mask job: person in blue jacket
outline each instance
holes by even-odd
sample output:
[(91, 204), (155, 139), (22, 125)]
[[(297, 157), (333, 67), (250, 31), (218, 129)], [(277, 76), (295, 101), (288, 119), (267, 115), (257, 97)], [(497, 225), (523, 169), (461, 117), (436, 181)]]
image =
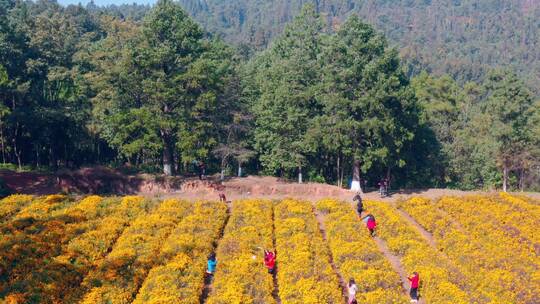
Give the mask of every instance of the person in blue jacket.
[(209, 256), (207, 264), (207, 274), (211, 275), (215, 272), (217, 264), (217, 262), (216, 258), (215, 253), (213, 253)]

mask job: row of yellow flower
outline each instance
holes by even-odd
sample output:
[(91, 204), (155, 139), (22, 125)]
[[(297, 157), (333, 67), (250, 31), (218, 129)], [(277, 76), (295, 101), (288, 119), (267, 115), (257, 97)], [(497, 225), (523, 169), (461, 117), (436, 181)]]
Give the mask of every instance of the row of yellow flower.
[[(468, 227), (476, 230), (478, 225), (481, 225), (483, 229), (490, 229), (485, 231), (485, 237), (491, 237), (497, 244), (504, 243), (504, 247), (508, 249), (512, 249), (514, 253), (519, 251), (523, 255), (531, 255), (535, 257), (540, 255), (540, 235), (537, 228), (540, 227), (540, 216), (535, 218), (532, 211), (525, 211), (495, 197), (491, 196), (467, 196), (457, 199), (451, 199), (443, 200), (441, 204), (436, 204), (443, 210), (451, 215), (475, 211), (472, 218), (468, 217)], [(540, 267), (540, 258), (536, 262)], [(502, 239), (500, 235), (504, 235)]]
[(45, 258), (52, 257), (51, 252), (60, 248), (59, 240), (63, 238), (66, 220), (47, 221), (57, 218), (50, 213), (66, 208), (73, 202), (62, 196), (53, 195), (45, 197), (36, 197), (21, 195), (13, 195), (2, 200), (2, 212), (4, 216), (4, 220), (0, 228), (0, 276), (4, 278), (0, 282), (0, 296), (8, 300), (15, 299), (19, 303), (26, 303), (28, 297), (35, 293), (39, 287), (35, 284), (41, 284), (36, 275), (43, 269), (43, 265), (35, 271), (35, 266), (45, 264)]
[(108, 304), (131, 303), (135, 294), (143, 282), (151, 268), (157, 265), (156, 257), (159, 253), (164, 242), (182, 218), (192, 212), (191, 203), (170, 199), (164, 201), (155, 211), (146, 216), (137, 218), (122, 234), (107, 257), (99, 262), (95, 270), (91, 271), (85, 278), (81, 286), (89, 291), (81, 303), (94, 304), (106, 303)]
[(184, 217), (169, 237), (162, 248), (160, 256), (156, 259), (167, 261), (165, 265), (152, 268), (133, 304), (154, 303), (165, 304), (169, 303), (197, 304), (202, 293), (204, 285), (204, 276), (207, 258), (212, 251), (214, 242), (216, 242), (224, 223), (226, 216), (226, 206), (222, 203), (195, 203), (193, 214)]
[[(530, 268), (535, 263), (527, 263), (520, 265), (523, 261), (518, 251), (514, 254), (515, 245), (507, 244), (512, 247), (505, 248), (506, 244), (504, 242), (508, 240), (507, 236), (487, 219), (477, 215), (490, 212), (483, 210), (482, 203), (471, 205), (459, 199), (444, 197), (435, 204), (425, 199), (415, 198), (401, 204), (401, 207), (411, 215), (434, 236), (437, 242), (437, 247), (449, 257), (459, 269), (467, 283), (473, 291), (472, 298), (476, 303), (535, 303), (527, 301), (535, 300), (530, 296), (537, 292), (532, 284), (523, 281), (521, 275), (531, 276), (529, 275), (536, 273), (537, 280), (532, 277), (533, 281), (538, 280), (538, 272)], [(459, 208), (451, 212), (453, 206), (459, 205), (466, 208)], [(496, 239), (500, 237), (500, 244)], [(519, 268), (520, 275), (516, 273)]]
[(74, 203), (74, 201), (63, 195), (47, 195), (49, 196), (35, 198), (32, 202), (25, 207), (20, 210), (11, 220), (19, 220), (32, 219), (34, 220), (50, 218), (58, 215), (62, 213), (63, 211)]
[[(531, 242), (534, 250), (537, 256), (540, 256), (540, 235), (537, 231), (540, 226), (540, 200), (523, 195), (512, 195), (502, 192), (499, 195), (502, 200), (510, 204), (515, 209), (521, 213), (526, 215), (515, 221), (523, 233)], [(523, 220), (527, 222), (523, 224)]]
[(540, 205), (529, 202), (534, 200), (528, 197), (529, 201), (522, 197), (518, 197), (511, 195), (507, 193), (501, 192), (499, 195), (502, 199), (509, 203), (514, 207), (519, 210), (526, 213), (528, 217), (530, 217), (537, 221), (540, 221)]
[(469, 289), (472, 290), (471, 297), (472, 302), (477, 303), (500, 303), (496, 301), (508, 301), (511, 295), (497, 284), (486, 284), (482, 277), (486, 275), (485, 270), (475, 269), (479, 265), (472, 265), (468, 268), (469, 259), (477, 253), (482, 254), (482, 248), (480, 248), (474, 243), (470, 242), (465, 230), (455, 222), (452, 219), (448, 214), (437, 209), (432, 205), (428, 199), (415, 197), (405, 202), (400, 203), (399, 207), (415, 218), (416, 221), (432, 234), (436, 241), (438, 249), (454, 261), (454, 264), (459, 268), (463, 281), (468, 282)]
[(16, 195), (12, 195), (7, 197), (0, 200), (0, 223), (2, 223), (10, 218), (23, 208), (33, 201), (33, 195), (28, 195), (18, 194)]
[[(492, 277), (485, 276), (484, 281), (490, 280), (503, 288), (506, 292), (510, 291), (518, 302), (529, 303), (540, 298), (540, 261), (534, 251), (525, 244), (521, 243), (519, 239), (508, 234), (508, 228), (500, 222), (494, 222), (490, 220), (494, 213), (499, 213), (499, 219), (505, 215), (500, 209), (495, 209), (483, 204), (490, 201), (485, 197), (473, 197), (469, 200), (462, 198), (445, 197), (436, 202), (436, 207), (445, 212), (468, 233), (468, 242), (476, 245), (478, 250), (473, 252), (473, 255), (467, 265), (475, 268), (471, 270), (485, 269)], [(492, 269), (497, 269), (496, 273), (492, 273)], [(523, 217), (529, 216), (524, 213)]]
[(101, 201), (103, 205), (110, 206), (105, 210), (96, 207), (101, 198), (98, 196), (90, 196), (74, 208), (84, 208), (95, 214), (99, 219), (99, 224), (73, 239), (69, 243), (64, 249), (62, 254), (55, 258), (56, 263), (65, 265), (66, 271), (64, 272), (65, 278), (63, 282), (65, 286), (61, 294), (63, 303), (76, 303), (83, 295), (84, 289), (73, 287), (73, 285), (78, 286), (81, 282), (86, 274), (96, 266), (106, 255), (127, 226), (138, 217), (143, 218), (145, 217), (150, 206), (150, 201), (138, 196), (127, 196), (122, 198), (121, 201), (117, 198), (108, 198)]
[(263, 304), (269, 304), (276, 303), (272, 295), (274, 288), (272, 276), (267, 273), (263, 265), (263, 257), (261, 248), (271, 248), (273, 244), (273, 235), (272, 202), (263, 200), (246, 200), (244, 201), (235, 201), (233, 206), (231, 215), (217, 250), (217, 271), (214, 278), (213, 289), (207, 301), (208, 304), (242, 304), (246, 303)]
[(275, 232), (277, 256), (277, 274), (279, 289), (279, 295), (282, 303), (292, 304), (325, 303), (343, 303), (343, 297), (338, 278), (330, 264), (330, 252), (324, 241), (313, 211), (313, 207), (310, 203), (291, 200), (283, 200), (275, 206)]
[(357, 297), (359, 303), (383, 304), (388, 303), (403, 303), (407, 301), (402, 289), (399, 275), (393, 270), (389, 262), (378, 249), (365, 226), (348, 203), (328, 199), (317, 202), (317, 208), (324, 216), (324, 222), (330, 249), (335, 263), (344, 279), (354, 278), (359, 289)]
[(97, 196), (90, 196), (75, 204), (62, 195), (50, 195), (50, 196), (38, 198), (16, 215), (9, 225), (3, 227), (5, 233), (1, 239), (0, 246), (6, 247), (0, 259), (1, 268), (8, 274), (8, 279), (0, 289), (2, 293), (10, 297), (18, 298), (20, 302), (26, 302), (30, 299), (38, 297), (40, 302), (44, 303), (57, 302), (61, 301), (67, 288), (72, 284), (70, 275), (75, 273), (71, 264), (65, 265), (54, 258), (66, 247), (70, 240), (87, 231), (96, 228), (100, 223), (100, 217), (107, 213), (111, 204), (102, 204), (102, 198)]
[(386, 241), (390, 250), (401, 258), (401, 263), (409, 274), (415, 271), (419, 272), (421, 276), (421, 284), (420, 293), (427, 303), (471, 303), (463, 285), (463, 278), (457, 273), (453, 273), (449, 270), (454, 268), (446, 258), (430, 247), (417, 231), (404, 220), (393, 207), (385, 203), (375, 202), (370, 201), (365, 204), (372, 214), (376, 216), (378, 223), (378, 229), (377, 233), (382, 239)]

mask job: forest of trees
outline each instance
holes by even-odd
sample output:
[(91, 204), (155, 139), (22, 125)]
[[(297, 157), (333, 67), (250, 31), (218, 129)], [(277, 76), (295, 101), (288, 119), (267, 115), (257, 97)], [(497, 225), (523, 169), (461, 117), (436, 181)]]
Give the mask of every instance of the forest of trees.
[[(441, 58), (408, 56), (411, 45), (398, 50), (370, 22), (380, 27), (382, 12), (365, 19), (350, 12), (358, 9), (352, 1), (342, 1), (341, 6), (332, 6), (334, 19), (318, 6), (292, 1), (270, 20), (267, 15), (277, 8), (264, 1), (253, 1), (249, 9), (231, 2), (230, 12), (236, 11), (238, 24), (201, 26), (189, 17), (183, 6), (199, 18), (212, 2), (159, 0), (154, 7), (131, 5), (100, 7), (94, 5), (62, 7), (53, 1), (0, 0), (0, 157), (4, 164), (48, 170), (94, 165), (127, 166), (144, 171), (170, 175), (191, 173), (198, 161), (206, 162), (210, 172), (264, 174), (344, 185), (351, 178), (373, 185), (383, 176), (390, 177), (394, 187), (427, 187), (540, 189), (540, 105), (534, 79), (527, 78), (538, 70), (538, 55), (537, 28), (531, 28), (523, 43), (506, 39), (507, 53), (517, 52), (509, 62), (483, 60), (493, 55), (480, 51), (475, 66), (470, 57), (439, 48)], [(484, 40), (501, 39), (506, 33), (491, 34), (489, 26), (483, 30)], [(444, 48), (451, 48), (455, 38), (451, 36), (435, 39)], [(404, 34), (385, 30), (392, 42)], [(222, 13), (219, 22), (232, 23), (230, 14)], [(423, 52), (438, 46), (420, 42)], [(477, 6), (474, 11), (483, 14), (490, 11)], [(465, 37), (469, 48), (476, 42)], [(454, 56), (462, 61), (452, 66)], [(538, 10), (529, 9), (526, 14), (536, 14)], [(380, 12), (374, 3), (371, 9)], [(248, 41), (243, 35), (251, 32)]]
[(220, 34), (227, 42), (243, 45), (248, 49), (261, 50), (267, 47), (273, 39), (281, 33), (286, 23), (290, 22), (307, 2), (313, 4), (325, 20), (325, 31), (336, 31), (350, 15), (357, 14), (368, 23), (384, 33), (391, 43), (399, 48), (400, 53), (409, 76), (418, 74), (424, 70), (439, 76), (449, 74), (460, 83), (473, 80), (481, 82), (492, 67), (511, 68), (531, 86), (536, 94), (540, 94), (540, 1), (536, 0), (391, 0), (255, 0), (179, 0), (188, 12), (209, 31)]

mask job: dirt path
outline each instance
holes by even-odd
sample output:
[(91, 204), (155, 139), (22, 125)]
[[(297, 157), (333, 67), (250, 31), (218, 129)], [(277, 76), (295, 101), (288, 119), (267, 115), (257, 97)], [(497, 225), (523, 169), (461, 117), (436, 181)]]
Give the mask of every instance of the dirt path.
[(333, 270), (337, 277), (342, 290), (342, 294), (344, 298), (344, 302), (347, 302), (348, 290), (346, 282), (335, 264), (331, 251), (329, 247), (328, 242), (325, 225), (325, 216), (318, 211), (314, 206), (313, 211), (315, 215), (318, 222), (319, 229), (325, 244), (327, 247), (329, 254), (329, 261)]
[[(276, 263), (275, 267), (274, 268), (273, 279), (274, 289), (272, 293), (273, 297), (275, 300), (277, 304), (281, 304), (282, 303), (279, 295), (279, 286), (277, 278), (277, 273), (279, 270), (279, 263)], [(275, 225), (275, 218), (274, 209), (275, 205), (273, 205), (272, 212), (272, 235), (273, 249), (275, 250), (276, 246)]]
[[(230, 178), (221, 183), (219, 179), (213, 178), (206, 181), (193, 181), (186, 183), (179, 190), (161, 194), (160, 197), (176, 196), (180, 196), (184, 199), (193, 201), (202, 200), (217, 200), (219, 192), (222, 191), (226, 194), (227, 198), (232, 200), (251, 199), (263, 199), (278, 200), (286, 198), (290, 198), (302, 200), (317, 201), (326, 198), (331, 198), (343, 201), (351, 201), (355, 193), (332, 185), (315, 183), (308, 183), (300, 184), (293, 182), (285, 181), (274, 177), (262, 176), (250, 176), (241, 178)], [(431, 189), (403, 189), (391, 191), (390, 196), (381, 198), (377, 190), (369, 191), (361, 195), (364, 200), (372, 200), (392, 203), (401, 200), (405, 200), (417, 196), (435, 200), (443, 196), (489, 195), (497, 194), (497, 192), (464, 191), (449, 189), (442, 189), (435, 188)], [(540, 193), (524, 193), (530, 197), (540, 197)], [(144, 192), (139, 194), (146, 195)]]
[[(374, 237), (374, 241), (375, 241), (379, 249), (390, 263), (392, 267), (400, 276), (404, 293), (408, 296), (409, 285), (406, 271), (402, 265), (399, 257), (393, 254), (389, 249), (385, 241), (378, 237)], [(418, 303), (423, 304), (427, 304), (421, 297), (418, 302)]]
[(428, 243), (433, 249), (437, 250), (437, 246), (436, 241), (432, 234), (426, 230), (423, 226), (418, 223), (414, 218), (404, 211), (398, 208), (394, 205), (395, 209), (400, 215), (403, 218), (421, 234), (421, 235)]
[[(199, 299), (200, 304), (206, 303), (206, 301), (209, 295), (212, 290), (212, 285), (214, 276), (212, 275), (208, 275), (205, 273), (204, 285), (203, 290)], [(218, 238), (213, 244), (213, 248), (212, 253), (215, 254), (220, 240), (222, 239), (224, 234), (225, 228), (227, 226), (231, 213), (232, 209), (232, 205), (231, 201), (227, 201), (226, 203), (227, 207), (227, 211), (225, 219)]]

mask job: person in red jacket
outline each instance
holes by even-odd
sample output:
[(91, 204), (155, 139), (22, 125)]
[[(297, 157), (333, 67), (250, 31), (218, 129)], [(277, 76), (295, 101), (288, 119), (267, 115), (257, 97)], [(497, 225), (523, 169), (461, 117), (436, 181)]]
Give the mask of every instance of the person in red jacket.
[(413, 274), (407, 278), (410, 281), (411, 285), (410, 291), (411, 303), (417, 303), (418, 301), (418, 295), (419, 279), (419, 275), (417, 272), (413, 272)]
[(264, 263), (268, 270), (268, 273), (273, 274), (274, 274), (276, 259), (276, 253), (272, 251), (270, 251), (264, 250)]
[(373, 238), (375, 231), (375, 229), (377, 225), (374, 217), (373, 216), (369, 216), (369, 218), (367, 220), (367, 227), (370, 232), (370, 234)]

